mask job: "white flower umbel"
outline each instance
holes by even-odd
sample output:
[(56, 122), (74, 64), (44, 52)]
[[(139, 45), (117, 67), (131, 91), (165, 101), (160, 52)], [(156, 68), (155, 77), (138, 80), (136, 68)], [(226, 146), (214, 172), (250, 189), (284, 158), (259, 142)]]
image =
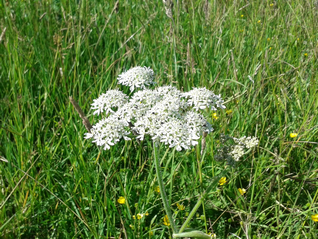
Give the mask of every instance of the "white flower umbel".
[(129, 102), (131, 110), (133, 111), (133, 114), (135, 118), (139, 118), (145, 115), (160, 99), (160, 98), (156, 92), (152, 90), (146, 89), (145, 90), (136, 92), (131, 98)]
[(255, 147), (257, 144), (258, 146), (259, 140), (255, 137), (248, 136), (250, 137), (243, 136), (242, 138), (238, 139), (238, 141), (245, 145), (246, 148), (249, 149)]
[(192, 146), (193, 146), (199, 143), (196, 141), (200, 138), (189, 130), (186, 124), (182, 120), (175, 118), (170, 118), (168, 122), (163, 123), (157, 130), (152, 138), (152, 139), (156, 141), (156, 140), (161, 142), (170, 147), (176, 147), (176, 150), (180, 151), (183, 149), (188, 149)]
[(200, 114), (196, 112), (188, 111), (184, 117), (184, 121), (185, 121), (188, 128), (191, 132), (191, 134), (195, 135), (198, 137), (200, 137), (203, 133), (204, 132), (211, 133), (213, 130), (212, 126), (208, 123), (206, 119)]
[(210, 91), (205, 88), (192, 88), (194, 89), (188, 92), (182, 94), (184, 95), (182, 96), (189, 100), (187, 102), (189, 106), (193, 106), (194, 109), (198, 111), (198, 110), (208, 108), (215, 110), (218, 108), (224, 109), (226, 108), (223, 104), (224, 102), (221, 97), (220, 95), (216, 95), (211, 91)]
[[(220, 142), (221, 142), (223, 146), (222, 147), (218, 149), (218, 152), (215, 157), (216, 160), (220, 160), (224, 159), (228, 161), (231, 165), (233, 160), (237, 162), (238, 160), (252, 148), (258, 145), (259, 141), (256, 137), (248, 137), (244, 136), (240, 138), (237, 138), (222, 134), (220, 137)], [(229, 141), (234, 141), (234, 144), (229, 143)]]
[(97, 144), (97, 146), (104, 146), (104, 150), (110, 149), (110, 146), (112, 146), (118, 142), (123, 138), (125, 140), (129, 140), (131, 139), (127, 136), (131, 133), (127, 131), (129, 124), (124, 120), (118, 119), (115, 114), (110, 116), (110, 117), (100, 120), (97, 124), (92, 127), (91, 132), (92, 133), (86, 133), (85, 139), (92, 138), (93, 138), (93, 142)]
[(118, 76), (117, 81), (118, 79), (118, 84), (120, 84), (125, 85), (130, 87), (130, 91), (132, 92), (137, 88), (145, 89), (148, 86), (155, 83), (154, 80), (154, 73), (152, 69), (150, 68), (137, 66), (137, 67), (132, 68)]
[(128, 102), (128, 96), (120, 91), (118, 90), (109, 90), (96, 99), (93, 100), (92, 106), (91, 108), (95, 110), (94, 113), (95, 114), (99, 115), (105, 111), (107, 116), (108, 114), (109, 113), (114, 113), (113, 107), (114, 108), (119, 108)]
[(245, 154), (244, 149), (244, 147), (240, 145), (235, 145), (232, 150), (229, 154), (233, 157), (234, 161), (239, 161), (240, 158)]
[(162, 142), (170, 147), (174, 147), (179, 151), (183, 149), (187, 149), (198, 144), (198, 141), (204, 132), (209, 133), (213, 130), (211, 126), (199, 110), (207, 108), (213, 109), (225, 107), (221, 98), (205, 88), (195, 88), (189, 92), (183, 93), (175, 87), (169, 86), (163, 86), (153, 90), (147, 89), (145, 87), (153, 84), (154, 74), (150, 68), (144, 67), (136, 67), (120, 75), (118, 78), (119, 83), (125, 85), (130, 86), (133, 91), (136, 87), (144, 89), (135, 93), (129, 97), (118, 90), (110, 90), (96, 99), (92, 105), (95, 114), (99, 115), (102, 114), (103, 118), (92, 128), (91, 133), (87, 133), (85, 138), (93, 138), (93, 142), (99, 146), (103, 146), (105, 150), (108, 149), (122, 139), (130, 140), (129, 136), (135, 135), (138, 140), (144, 140), (147, 135), (157, 143)]

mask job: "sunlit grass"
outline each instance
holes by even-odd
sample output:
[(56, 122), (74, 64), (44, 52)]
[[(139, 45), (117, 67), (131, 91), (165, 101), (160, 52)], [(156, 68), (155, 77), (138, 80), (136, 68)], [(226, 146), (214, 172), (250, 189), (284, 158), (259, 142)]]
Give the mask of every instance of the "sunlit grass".
[[(200, 147), (174, 154), (166, 148), (160, 148), (160, 159), (165, 155), (161, 167), (177, 225), (182, 224), (199, 197), (216, 175), (228, 168), (225, 183), (212, 189), (189, 226), (210, 233), (215, 233), (218, 238), (277, 238), (315, 238), (318, 233), (317, 215), (318, 211), (317, 171), (318, 113), (317, 70), (318, 34), (317, 7), (313, 1), (203, 1), (175, 1), (173, 12), (174, 23), (166, 16), (163, 3), (151, 1), (120, 1), (118, 6), (112, 1), (0, 1), (0, 154), (3, 158), (0, 162), (0, 238), (169, 238), (171, 231), (165, 216), (155, 175), (151, 142), (122, 142), (107, 151), (100, 150), (88, 140), (84, 140), (85, 127), (69, 101), (69, 95), (77, 100), (93, 124), (97, 120), (89, 109), (93, 100), (106, 90), (118, 87), (116, 78), (122, 72), (138, 65), (151, 67), (156, 73), (157, 85), (173, 85), (186, 92), (194, 86), (210, 89), (225, 98), (227, 109), (208, 116), (215, 131), (207, 137), (207, 147), (205, 159), (200, 162)], [(235, 168), (228, 167), (225, 162), (214, 160), (220, 134), (228, 134), (235, 137), (256, 136), (260, 139), (259, 147), (239, 162)]]

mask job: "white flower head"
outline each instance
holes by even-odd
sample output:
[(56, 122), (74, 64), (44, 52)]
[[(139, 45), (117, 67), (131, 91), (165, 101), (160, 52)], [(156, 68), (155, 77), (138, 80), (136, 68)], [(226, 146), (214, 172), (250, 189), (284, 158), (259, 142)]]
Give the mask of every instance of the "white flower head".
[(185, 120), (187, 127), (188, 125), (188, 130), (190, 130), (191, 134), (196, 135), (199, 139), (201, 134), (202, 136), (203, 132), (205, 132), (209, 133), (213, 131), (213, 129), (212, 127), (202, 115), (196, 112), (188, 111), (184, 117), (184, 122)]
[(132, 68), (118, 76), (117, 81), (118, 79), (118, 84), (120, 84), (125, 85), (130, 87), (130, 91), (133, 92), (135, 88), (139, 88), (144, 89), (148, 86), (152, 84), (155, 84), (154, 79), (154, 74), (153, 70), (149, 67), (142, 67), (139, 66)]
[[(219, 160), (226, 159), (230, 165), (231, 164), (233, 163), (233, 160), (237, 162), (244, 155), (250, 151), (250, 149), (258, 145), (259, 141), (256, 137), (248, 137), (244, 136), (240, 138), (237, 138), (226, 135), (221, 134), (220, 138), (220, 142), (221, 142), (223, 146), (222, 147), (218, 149), (218, 153), (215, 157), (216, 160)], [(234, 144), (229, 142), (233, 142), (234, 140)]]
[(95, 103), (92, 103), (92, 107), (90, 108), (95, 110), (93, 114), (97, 114), (98, 115), (103, 112), (106, 111), (106, 115), (109, 113), (114, 113), (113, 109), (111, 108), (119, 108), (128, 102), (128, 96), (120, 91), (118, 90), (108, 90), (107, 92), (103, 94), (98, 98), (93, 100), (94, 102)]
[(183, 149), (188, 149), (192, 146), (196, 145), (199, 138), (195, 135), (192, 134), (192, 133), (187, 126), (182, 120), (175, 118), (171, 118), (166, 122), (162, 123), (154, 133), (152, 137), (153, 140), (158, 141), (164, 143), (170, 147), (176, 147), (176, 150), (180, 151)]
[(104, 150), (109, 149), (110, 149), (110, 146), (113, 146), (123, 138), (126, 140), (131, 140), (128, 136), (130, 133), (127, 129), (129, 125), (128, 124), (125, 120), (120, 120), (115, 114), (101, 120), (91, 128), (91, 133), (86, 133), (85, 139), (92, 138), (93, 138), (93, 143), (96, 143), (97, 146), (104, 146)]
[[(116, 144), (122, 139), (129, 140), (132, 133), (140, 140), (144, 140), (147, 135), (150, 138), (156, 143), (164, 143), (170, 147), (174, 147), (179, 151), (197, 145), (200, 138), (204, 133), (209, 133), (213, 130), (211, 126), (202, 114), (198, 111), (201, 109), (209, 108), (214, 110), (225, 107), (221, 98), (205, 88), (195, 88), (189, 92), (183, 93), (175, 87), (171, 86), (163, 86), (153, 90), (145, 88), (154, 83), (154, 73), (152, 69), (145, 67), (135, 67), (118, 76), (118, 83), (124, 85), (129, 86), (132, 92), (137, 88), (143, 89), (136, 92), (130, 96), (128, 96), (118, 90), (110, 90), (96, 99), (92, 105), (95, 114), (100, 114), (106, 112), (105, 117), (93, 126), (90, 133), (86, 133), (85, 138), (92, 138), (94, 143), (99, 146), (103, 146), (105, 150)], [(254, 140), (249, 145), (255, 144)]]
[(212, 91), (208, 90), (205, 88), (194, 88), (190, 91), (182, 94), (187, 100), (187, 102), (189, 106), (193, 106), (194, 109), (198, 111), (198, 110), (208, 108), (215, 110), (218, 108), (224, 109), (226, 108), (223, 104), (224, 102), (220, 95), (215, 95)]
[(250, 136), (248, 137), (244, 136), (238, 140), (240, 141), (240, 142), (245, 145), (246, 148), (249, 149), (254, 147), (258, 145), (259, 141), (256, 137), (252, 137)]

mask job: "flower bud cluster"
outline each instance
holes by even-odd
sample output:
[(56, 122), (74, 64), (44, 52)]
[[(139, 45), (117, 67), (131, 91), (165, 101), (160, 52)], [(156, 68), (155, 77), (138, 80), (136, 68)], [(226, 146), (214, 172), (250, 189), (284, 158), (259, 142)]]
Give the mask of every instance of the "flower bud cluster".
[(133, 91), (137, 88), (144, 89), (136, 92), (130, 97), (118, 90), (110, 90), (96, 99), (92, 105), (95, 114), (99, 115), (103, 112), (103, 118), (91, 129), (91, 133), (86, 133), (85, 138), (93, 138), (93, 142), (99, 146), (103, 146), (105, 150), (108, 149), (122, 139), (129, 140), (133, 132), (138, 140), (143, 140), (148, 136), (157, 143), (161, 142), (171, 147), (175, 147), (179, 151), (183, 149), (188, 149), (192, 146), (197, 145), (201, 135), (205, 132), (209, 133), (213, 130), (211, 126), (199, 111), (206, 108), (214, 110), (225, 107), (221, 98), (205, 88), (195, 88), (189, 92), (183, 93), (176, 88), (171, 86), (165, 86), (154, 89), (146, 89), (146, 86), (153, 84), (154, 75), (152, 69), (145, 67), (136, 67), (118, 76), (118, 80), (120, 84), (130, 86), (130, 90)]
[(217, 153), (215, 157), (216, 160), (224, 160), (228, 161), (229, 165), (235, 163), (232, 161), (237, 161), (252, 148), (258, 145), (259, 141), (256, 137), (248, 137), (244, 136), (238, 139), (227, 135), (222, 134), (220, 137), (220, 141), (222, 145), (222, 147), (217, 150)]

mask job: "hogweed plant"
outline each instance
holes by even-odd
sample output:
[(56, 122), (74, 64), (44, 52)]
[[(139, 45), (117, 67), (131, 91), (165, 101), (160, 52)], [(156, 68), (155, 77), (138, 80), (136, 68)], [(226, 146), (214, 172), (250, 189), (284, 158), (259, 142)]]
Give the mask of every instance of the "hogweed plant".
[[(154, 84), (155, 75), (152, 69), (145, 67), (135, 67), (118, 76), (118, 83), (129, 87), (131, 92), (131, 96), (126, 95), (118, 89), (110, 90), (103, 94), (92, 103), (92, 108), (97, 115), (102, 115), (102, 118), (85, 135), (85, 139), (93, 139), (93, 142), (107, 150), (121, 140), (130, 140), (133, 138), (142, 141), (150, 138), (153, 142), (153, 149), (156, 172), (161, 196), (166, 214), (166, 220), (172, 228), (174, 238), (185, 237), (208, 238), (213, 238), (211, 236), (200, 231), (188, 231), (184, 232), (189, 222), (200, 206), (206, 194), (211, 190), (215, 183), (212, 183), (202, 195), (184, 223), (179, 230), (172, 216), (171, 207), (168, 202), (159, 164), (158, 151), (158, 146), (162, 143), (179, 151), (198, 145), (200, 138), (204, 139), (207, 134), (213, 131), (212, 126), (202, 114), (201, 111), (207, 109), (215, 111), (219, 108), (225, 110), (224, 102), (220, 95), (216, 95), (211, 91), (205, 88), (194, 88), (188, 92), (182, 92), (175, 87), (171, 86), (164, 86), (153, 89), (148, 88)], [(225, 142), (230, 138), (222, 135), (224, 147), (218, 151), (218, 158), (226, 159), (229, 161), (238, 161), (241, 156), (249, 149), (257, 145), (258, 141), (256, 138), (244, 137), (240, 139), (232, 138), (236, 144), (235, 146), (226, 146)], [(221, 177), (215, 180), (216, 185)]]

